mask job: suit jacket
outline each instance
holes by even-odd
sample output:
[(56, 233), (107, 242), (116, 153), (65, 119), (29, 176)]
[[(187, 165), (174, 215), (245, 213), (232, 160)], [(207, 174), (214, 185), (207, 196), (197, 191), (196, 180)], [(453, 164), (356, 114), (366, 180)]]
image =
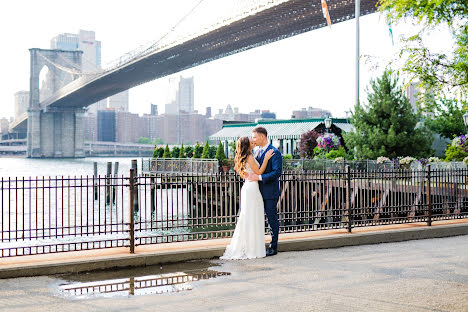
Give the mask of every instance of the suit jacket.
[(260, 157), (256, 158), (260, 165), (260, 167), (263, 163), (265, 154), (268, 150), (273, 149), (274, 153), (273, 157), (269, 160), (266, 168), (264, 172), (261, 176), (263, 181), (259, 181), (259, 185), (260, 191), (264, 199), (277, 199), (280, 195), (279, 182), (279, 178), (282, 173), (282, 155), (278, 149), (269, 144), (265, 150)]

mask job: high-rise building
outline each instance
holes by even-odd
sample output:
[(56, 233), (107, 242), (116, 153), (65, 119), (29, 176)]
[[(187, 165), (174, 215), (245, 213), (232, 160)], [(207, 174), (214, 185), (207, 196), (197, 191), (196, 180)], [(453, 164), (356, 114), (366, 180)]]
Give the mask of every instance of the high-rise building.
[(151, 104), (151, 115), (154, 116), (158, 116), (158, 105), (154, 104)]
[(434, 101), (434, 91), (426, 89), (418, 82), (411, 82), (406, 88), (405, 92), (408, 99), (412, 106), (414, 112), (418, 111), (418, 106), (424, 110), (424, 107), (430, 102)]
[(207, 118), (211, 118), (212, 114), (211, 109), (211, 107), (206, 107), (206, 111), (205, 115)]
[(177, 78), (172, 77), (169, 80), (167, 103), (165, 106), (165, 114), (169, 114), (172, 115), (177, 114), (180, 112), (192, 113), (194, 110), (194, 86), (193, 77), (185, 78), (181, 77)]
[(26, 112), (29, 106), (29, 92), (27, 91), (20, 91), (15, 93), (15, 119), (22, 115), (22, 114)]
[[(73, 51), (78, 50), (83, 51), (82, 60), (82, 68), (83, 72), (93, 72), (101, 69), (101, 41), (96, 40), (94, 31), (79, 30), (78, 34), (64, 33), (52, 38), (51, 43), (51, 48), (56, 49)], [(100, 110), (104, 110), (108, 107), (118, 109), (116, 110), (128, 111), (129, 105), (129, 95), (128, 90), (105, 99), (89, 106), (88, 112), (95, 113)]]
[(331, 117), (331, 115), (330, 111), (319, 108), (309, 107), (306, 109), (307, 108), (303, 108), (300, 110), (294, 110), (292, 113), (292, 119), (305, 119), (322, 118)]
[(98, 141), (116, 142), (116, 112), (112, 110), (103, 110), (97, 112), (97, 129), (98, 129), (97, 133)]

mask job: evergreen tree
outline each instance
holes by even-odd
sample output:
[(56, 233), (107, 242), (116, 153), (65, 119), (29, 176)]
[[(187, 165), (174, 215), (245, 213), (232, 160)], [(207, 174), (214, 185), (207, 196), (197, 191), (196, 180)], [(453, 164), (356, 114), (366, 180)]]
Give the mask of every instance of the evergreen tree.
[(203, 150), (203, 147), (197, 142), (194, 148), (193, 154), (193, 158), (200, 158), (202, 154)]
[(410, 156), (421, 157), (428, 156), (431, 152), (430, 148), (432, 141), (432, 133), (422, 125), (417, 125), (419, 116), (415, 114), (409, 101), (403, 93), (401, 86), (398, 85), (398, 76), (394, 76), (391, 70), (386, 70), (381, 77), (371, 81), (371, 91), (368, 90), (368, 106), (362, 106), (358, 103), (355, 107), (352, 115), (351, 122), (355, 128), (353, 132), (345, 134), (345, 141), (347, 146), (355, 151), (355, 157), (359, 159), (375, 159), (380, 156), (385, 156), (389, 158), (395, 158), (399, 156)]
[(219, 142), (219, 144), (217, 148), (215, 157), (221, 164), (222, 162), (222, 161), (226, 159), (226, 156), (224, 152), (224, 148), (221, 142)]
[(171, 157), (174, 158), (178, 158), (179, 156), (180, 148), (176, 146), (174, 146), (171, 152)]
[(183, 145), (182, 143), (179, 153), (178, 158), (186, 158), (185, 154), (185, 150)]
[(153, 155), (152, 156), (153, 158), (157, 158), (159, 157), (158, 153), (158, 149), (156, 144), (154, 147)]
[(194, 150), (192, 146), (188, 146), (184, 148), (184, 151), (187, 158), (192, 158), (193, 156)]
[(207, 140), (204, 146), (203, 151), (201, 157), (201, 158), (205, 159), (209, 158), (209, 148), (210, 148), (208, 140)]
[(216, 156), (217, 146), (209, 146), (208, 154), (208, 158), (211, 159), (215, 159)]
[(166, 145), (166, 146), (164, 150), (163, 157), (164, 158), (171, 158), (171, 155), (170, 150), (167, 144)]

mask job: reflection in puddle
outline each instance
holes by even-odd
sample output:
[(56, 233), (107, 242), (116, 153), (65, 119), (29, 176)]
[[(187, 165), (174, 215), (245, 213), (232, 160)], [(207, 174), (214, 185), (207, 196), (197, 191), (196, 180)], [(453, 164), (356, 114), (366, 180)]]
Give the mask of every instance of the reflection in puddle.
[(179, 272), (156, 275), (151, 275), (136, 277), (89, 282), (68, 284), (63, 284), (59, 286), (59, 292), (62, 296), (76, 298), (102, 297), (106, 297), (135, 295), (156, 294), (178, 292), (192, 289), (192, 282), (214, 278), (221, 276), (227, 276), (231, 273), (206, 270), (204, 271)]

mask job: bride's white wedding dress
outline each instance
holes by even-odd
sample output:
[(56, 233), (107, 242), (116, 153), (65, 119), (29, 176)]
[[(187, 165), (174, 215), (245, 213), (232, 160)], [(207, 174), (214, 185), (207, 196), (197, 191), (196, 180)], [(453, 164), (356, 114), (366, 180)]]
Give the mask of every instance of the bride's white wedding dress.
[[(261, 258), (266, 256), (265, 243), (265, 231), (264, 208), (263, 199), (257, 181), (248, 181), (246, 180), (241, 190), (241, 197), (240, 212), (234, 233), (230, 243), (227, 247), (224, 254), (220, 259), (242, 259)], [(245, 170), (249, 174), (254, 173), (247, 162)]]

